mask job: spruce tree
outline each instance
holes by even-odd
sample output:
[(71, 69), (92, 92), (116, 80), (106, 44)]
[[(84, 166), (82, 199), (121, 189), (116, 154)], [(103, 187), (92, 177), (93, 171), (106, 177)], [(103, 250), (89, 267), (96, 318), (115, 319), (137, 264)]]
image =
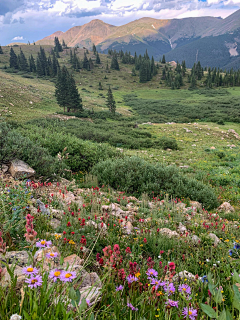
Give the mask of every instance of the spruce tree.
[(64, 40), (62, 42), (62, 48), (65, 48), (66, 50), (67, 46)]
[(84, 69), (89, 70), (89, 62), (87, 57), (86, 52), (84, 52), (83, 67)]
[(96, 55), (96, 51), (97, 52), (95, 44), (93, 44), (93, 51), (94, 55)]
[(165, 55), (163, 55), (162, 60), (162, 64), (165, 64), (166, 62)]
[(29, 57), (29, 70), (30, 72), (34, 72), (35, 73), (36, 72), (36, 68), (35, 61), (32, 55)]
[(68, 101), (69, 105), (68, 110), (72, 109), (75, 111), (83, 111), (82, 102), (82, 100), (79, 93), (74, 79), (72, 75), (71, 74), (68, 78), (68, 84), (69, 88), (68, 97)]
[(10, 68), (17, 69), (18, 69), (18, 60), (17, 56), (14, 51), (12, 47), (10, 50)]
[(62, 45), (61, 45), (59, 40), (58, 37), (56, 37), (54, 38), (55, 48), (54, 46), (54, 51), (58, 53), (63, 51)]
[(117, 56), (115, 53), (112, 57), (111, 65), (111, 69), (118, 70), (120, 70), (118, 61)]
[(0, 54), (3, 54), (3, 51), (1, 45), (0, 48)]
[(96, 62), (97, 64), (101, 64), (100, 57), (98, 53), (98, 51), (96, 57)]
[(148, 64), (146, 60), (143, 60), (140, 67), (139, 73), (139, 77), (140, 83), (144, 83), (148, 81)]
[(186, 64), (184, 59), (182, 62), (182, 73), (184, 77), (186, 73)]
[(116, 103), (113, 96), (112, 91), (110, 87), (110, 85), (108, 90), (107, 97), (107, 107), (108, 107), (110, 112), (114, 114), (115, 114), (116, 108)]
[(134, 67), (132, 69), (132, 76), (136, 76), (136, 71)]
[(29, 71), (29, 68), (27, 60), (22, 50), (21, 49), (20, 47), (20, 53), (18, 57), (19, 65), (19, 69), (22, 71)]

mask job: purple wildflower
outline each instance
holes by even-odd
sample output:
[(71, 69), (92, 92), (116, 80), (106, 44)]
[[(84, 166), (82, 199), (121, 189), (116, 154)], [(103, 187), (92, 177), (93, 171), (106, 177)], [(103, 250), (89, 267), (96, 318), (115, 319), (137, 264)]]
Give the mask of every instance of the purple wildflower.
[(187, 319), (188, 318), (192, 320), (196, 320), (195, 319), (197, 316), (197, 309), (190, 308), (186, 307), (184, 307), (183, 310), (182, 314), (184, 317), (184, 319)]
[(62, 270), (55, 269), (55, 270), (50, 271), (49, 276), (50, 279), (53, 279), (54, 282), (56, 282), (58, 278), (59, 280), (62, 272)]
[(173, 307), (177, 307), (178, 309), (178, 305), (179, 301), (174, 301), (170, 299), (164, 303), (167, 305)]
[(127, 303), (127, 306), (133, 310), (131, 311), (137, 311), (138, 309), (139, 308), (135, 308), (131, 303)]
[(33, 275), (31, 274), (35, 275), (38, 274), (38, 269), (33, 267), (32, 266), (32, 265), (28, 266), (27, 266), (23, 268), (22, 273), (26, 275)]
[(86, 299), (86, 302), (88, 307), (91, 306), (92, 302), (91, 304), (89, 299)]
[(46, 257), (52, 259), (56, 258), (58, 255), (58, 253), (56, 252), (48, 252), (50, 253), (46, 253)]
[(169, 296), (174, 293), (176, 289), (175, 288), (173, 284), (174, 283), (168, 283), (170, 284), (166, 284), (164, 287), (165, 292), (169, 293), (168, 294), (168, 296)]
[(52, 242), (50, 241), (42, 240), (38, 242), (36, 242), (36, 247), (43, 248), (49, 248), (52, 244)]
[(118, 291), (122, 291), (124, 287), (122, 286), (124, 285), (119, 285), (121, 286), (116, 287), (116, 293)]
[(128, 283), (132, 283), (139, 280), (138, 279), (136, 276), (129, 275), (127, 278)]
[(158, 276), (158, 272), (156, 270), (152, 269), (147, 269), (149, 270), (145, 273), (149, 276), (147, 277), (150, 277), (150, 279), (153, 277), (157, 277)]
[(150, 283), (153, 285), (155, 285), (155, 287), (156, 291), (159, 287), (160, 286), (165, 286), (166, 282), (161, 282), (161, 280), (156, 279), (152, 278)]
[(63, 271), (60, 276), (60, 280), (64, 282), (71, 282), (72, 280), (76, 278), (76, 272), (67, 271)]
[(39, 275), (31, 275), (31, 277), (27, 279), (25, 279), (25, 283), (28, 283), (28, 287), (33, 288), (35, 288), (42, 285), (42, 277)]
[(190, 286), (187, 285), (187, 284), (183, 284), (178, 287), (178, 291), (181, 293), (185, 293), (190, 295), (191, 294), (191, 290)]

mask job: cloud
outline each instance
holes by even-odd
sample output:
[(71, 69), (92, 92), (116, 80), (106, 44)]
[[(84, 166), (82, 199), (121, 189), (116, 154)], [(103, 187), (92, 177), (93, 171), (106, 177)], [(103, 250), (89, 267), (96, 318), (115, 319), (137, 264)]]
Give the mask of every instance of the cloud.
[(12, 39), (13, 41), (24, 40), (24, 37), (22, 36), (17, 36)]

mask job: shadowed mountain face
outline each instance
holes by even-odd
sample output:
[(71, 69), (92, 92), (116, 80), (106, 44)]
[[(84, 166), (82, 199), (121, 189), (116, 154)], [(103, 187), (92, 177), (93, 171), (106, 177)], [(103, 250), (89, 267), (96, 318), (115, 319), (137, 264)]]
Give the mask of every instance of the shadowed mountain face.
[(53, 44), (55, 36), (64, 41), (68, 46), (72, 47), (77, 46), (91, 49), (94, 42), (100, 52), (106, 52), (110, 49), (129, 51), (132, 53), (143, 54), (147, 49), (149, 54), (154, 56), (155, 59), (159, 59), (165, 53), (168, 60), (186, 60), (188, 66), (199, 60), (205, 66), (209, 65), (223, 68), (224, 67), (228, 68), (233, 66), (235, 68), (240, 67), (240, 10), (239, 10), (225, 19), (210, 17), (205, 17), (165, 20), (146, 18), (139, 19), (122, 26), (115, 26), (107, 24), (100, 20), (94, 20), (82, 26), (73, 27), (64, 33), (59, 31), (35, 43), (40, 45)]

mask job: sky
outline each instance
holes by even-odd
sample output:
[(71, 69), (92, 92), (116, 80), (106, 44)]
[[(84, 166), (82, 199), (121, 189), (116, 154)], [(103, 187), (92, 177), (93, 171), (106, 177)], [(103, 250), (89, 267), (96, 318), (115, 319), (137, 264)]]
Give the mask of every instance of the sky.
[(144, 17), (150, 17), (158, 19), (167, 19), (206, 16), (212, 16), (225, 18), (240, 8), (240, 0), (146, 0), (49, 0), (0, 0), (0, 45), (6, 45), (12, 42), (31, 42), (39, 40), (57, 31), (61, 31), (65, 32), (73, 26), (82, 25), (94, 19), (100, 19), (107, 23), (115, 25), (122, 25), (134, 20)]

